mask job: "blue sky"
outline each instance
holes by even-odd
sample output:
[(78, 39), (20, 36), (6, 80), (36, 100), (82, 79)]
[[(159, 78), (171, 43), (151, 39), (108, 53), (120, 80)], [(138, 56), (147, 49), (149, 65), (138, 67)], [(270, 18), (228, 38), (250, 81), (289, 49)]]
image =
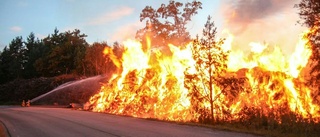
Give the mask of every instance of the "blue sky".
[[(144, 7), (149, 5), (157, 9), (163, 3), (167, 4), (169, 0), (89, 0), (91, 1), (83, 0), (2, 0), (0, 3), (0, 50), (10, 43), (11, 40), (17, 36), (21, 36), (25, 39), (31, 32), (35, 33), (36, 37), (42, 38), (52, 33), (56, 27), (61, 32), (69, 30), (79, 29), (88, 36), (86, 39), (89, 43), (105, 41), (112, 43), (116, 41), (120, 42), (128, 38), (134, 38), (136, 31), (146, 24), (139, 21), (139, 15)], [(206, 21), (208, 15), (212, 16), (219, 31), (226, 29), (236, 34), (240, 44), (246, 45), (249, 41), (261, 42), (266, 41), (273, 43), (278, 43), (274, 38), (279, 39), (278, 34), (286, 38), (289, 32), (295, 38), (302, 30), (300, 25), (296, 25), (297, 17), (297, 11), (293, 11), (293, 4), (299, 2), (298, 0), (283, 0), (279, 2), (276, 0), (267, 0), (270, 5), (260, 11), (261, 2), (249, 4), (246, 6), (239, 6), (240, 0), (202, 0), (203, 7), (188, 25), (188, 29), (192, 36), (201, 33), (203, 26)], [(193, 1), (191, 0), (176, 0), (184, 3)], [(257, 9), (259, 14), (252, 14), (257, 12), (251, 9)], [(268, 32), (261, 34), (264, 28)], [(240, 8), (246, 8), (251, 10), (245, 11)]]
[[(25, 39), (31, 32), (35, 33), (37, 37), (42, 38), (52, 33), (56, 26), (60, 32), (68, 30), (80, 29), (84, 33), (88, 35), (87, 40), (90, 43), (98, 41), (106, 41), (112, 43), (115, 41), (121, 41), (126, 38), (134, 37), (135, 32), (146, 24), (139, 21), (139, 16), (142, 10), (145, 6), (149, 5), (157, 9), (161, 3), (168, 3), (167, 0), (148, 1), (144, 0), (138, 0), (134, 1), (128, 0), (92, 0), (89, 2), (85, 0), (2, 0), (0, 6), (0, 16), (1, 20), (0, 31), (1, 29), (0, 38), (0, 48), (3, 49), (3, 46), (9, 44), (11, 40), (17, 36), (21, 36)], [(199, 17), (205, 19), (200, 22), (192, 23), (189, 31), (195, 30), (199, 24), (203, 25), (207, 16), (215, 11), (219, 9), (219, 1), (211, 1), (207, 3), (203, 1), (203, 8), (205, 9), (199, 11)], [(184, 0), (180, 2), (185, 2), (189, 0)], [(211, 8), (207, 6), (211, 4)]]

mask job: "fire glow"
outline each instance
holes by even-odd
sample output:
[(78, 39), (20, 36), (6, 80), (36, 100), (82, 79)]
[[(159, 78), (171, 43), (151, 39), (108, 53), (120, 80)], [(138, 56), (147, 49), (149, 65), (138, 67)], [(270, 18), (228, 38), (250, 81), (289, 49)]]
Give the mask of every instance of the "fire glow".
[[(128, 40), (123, 43), (124, 47), (124, 51), (121, 58), (117, 58), (113, 53), (110, 47), (106, 48), (104, 52), (106, 56), (111, 59), (118, 69), (112, 76), (108, 83), (104, 84), (99, 92), (90, 98), (90, 103), (93, 111), (97, 112), (101, 112), (145, 118), (154, 118), (163, 120), (182, 121), (198, 121), (201, 114), (194, 110), (193, 103), (190, 98), (189, 91), (185, 86), (185, 71), (192, 73), (195, 63), (192, 57), (191, 43), (182, 46), (168, 45), (169, 49), (172, 54), (163, 54), (160, 49), (152, 48), (152, 41), (148, 41), (146, 45), (142, 45), (139, 41)], [(308, 87), (305, 83), (306, 73), (303, 73), (307, 65), (312, 52), (308, 47), (308, 40), (304, 37), (309, 31), (303, 34), (295, 47), (295, 51), (289, 56), (285, 56), (277, 46), (270, 47), (266, 44), (255, 43), (251, 43), (252, 48), (250, 54), (246, 54), (242, 51), (232, 49), (233, 34), (231, 34), (227, 37), (223, 46), (224, 50), (230, 51), (228, 61), (228, 73), (238, 79), (245, 79), (244, 85), (236, 85), (244, 88), (239, 93), (231, 97), (227, 94), (221, 94), (220, 89), (215, 86), (214, 97), (217, 97), (214, 102), (214, 111), (215, 118), (222, 119), (226, 121), (232, 121), (246, 118), (244, 114), (247, 109), (255, 109), (259, 111), (259, 115), (272, 116), (277, 120), (284, 114), (292, 113), (303, 118), (319, 122), (320, 118), (319, 97), (313, 95), (312, 87)], [(203, 101), (202, 104), (198, 104), (204, 111), (209, 110), (210, 106), (209, 101)], [(203, 90), (198, 92), (205, 94), (205, 84)], [(200, 80), (198, 84), (203, 84)]]

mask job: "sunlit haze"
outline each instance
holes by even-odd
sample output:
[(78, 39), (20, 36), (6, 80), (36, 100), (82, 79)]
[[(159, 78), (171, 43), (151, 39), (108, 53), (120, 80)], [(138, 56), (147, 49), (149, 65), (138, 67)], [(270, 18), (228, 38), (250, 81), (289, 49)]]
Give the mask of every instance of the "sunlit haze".
[[(139, 21), (139, 16), (143, 8), (148, 5), (157, 8), (163, 3), (167, 3), (167, 0), (149, 1), (140, 0), (136, 1), (116, 0), (118, 1), (108, 1), (94, 0), (89, 2), (85, 1), (67, 0), (52, 1), (30, 0), (5, 0), (0, 2), (0, 14), (1, 20), (0, 31), (0, 48), (1, 50), (6, 46), (17, 36), (21, 36), (25, 39), (32, 32), (40, 39), (52, 34), (55, 27), (61, 32), (69, 30), (80, 29), (82, 33), (89, 35), (86, 39), (88, 43), (99, 42), (105, 41), (111, 43), (116, 41), (121, 42), (129, 38), (134, 38), (136, 31), (146, 24)], [(301, 25), (296, 23), (299, 19), (296, 8), (294, 8), (294, 4), (298, 3), (298, 0), (282, 0), (279, 2), (276, 0), (268, 0), (264, 2), (254, 2), (243, 4), (239, 1), (206, 0), (201, 2), (203, 9), (199, 10), (198, 14), (192, 18), (192, 22), (188, 23), (188, 30), (194, 38), (198, 33), (200, 36), (208, 15), (212, 16), (219, 33), (226, 29), (236, 36), (233, 43), (235, 48), (240, 48), (246, 50), (250, 49), (249, 42), (265, 43), (269, 43), (269, 45), (277, 45), (284, 49), (284, 53), (291, 53), (295, 44), (297, 42), (299, 35), (304, 29)], [(180, 0), (180, 2), (189, 2), (192, 0)]]

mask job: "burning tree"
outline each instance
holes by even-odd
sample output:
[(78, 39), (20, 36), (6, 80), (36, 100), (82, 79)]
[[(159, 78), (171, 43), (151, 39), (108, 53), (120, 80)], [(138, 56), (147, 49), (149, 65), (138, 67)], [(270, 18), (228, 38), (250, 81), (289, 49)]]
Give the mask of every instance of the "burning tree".
[[(311, 49), (312, 49), (312, 54), (310, 58), (313, 62), (312, 63), (312, 67), (311, 72), (313, 75), (309, 81), (309, 82), (313, 87), (317, 87), (317, 91), (319, 91), (317, 94), (320, 95), (320, 88), (319, 83), (318, 85), (320, 78), (320, 1), (318, 0), (302, 0), (298, 6), (300, 10), (299, 14), (303, 24), (310, 28), (310, 32), (307, 36), (309, 40), (309, 44)], [(320, 102), (320, 100), (317, 100), (317, 102)]]
[(191, 21), (191, 17), (197, 14), (197, 10), (201, 8), (202, 3), (197, 1), (189, 2), (184, 4), (180, 2), (175, 2), (174, 0), (170, 0), (168, 5), (163, 4), (157, 9), (155, 9), (150, 6), (146, 6), (142, 11), (140, 15), (140, 21), (147, 20), (145, 28), (138, 30), (136, 34), (136, 38), (140, 39), (142, 42), (148, 34), (151, 38), (152, 43), (153, 42), (152, 46), (158, 47), (167, 46), (169, 42), (174, 45), (183, 45), (187, 43), (191, 40), (189, 33), (186, 28), (186, 24)]
[[(214, 25), (214, 22), (211, 22), (211, 18), (209, 15), (207, 21), (203, 30), (203, 36), (200, 40), (198, 36), (197, 36), (192, 45), (192, 56), (196, 63), (195, 67), (189, 69), (186, 73), (185, 81), (185, 85), (190, 91), (191, 101), (195, 107), (195, 111), (200, 111), (201, 116), (199, 117), (202, 118), (206, 117), (214, 121), (215, 120), (214, 113), (220, 109), (215, 107), (215, 101), (218, 100), (221, 94), (226, 94), (227, 91), (236, 91), (235, 88), (239, 86), (233, 86), (232, 83), (237, 83), (235, 78), (227, 78), (226, 75), (228, 55), (229, 52), (223, 49), (222, 46), (224, 42), (224, 39), (219, 39), (217, 42), (216, 37), (217, 29)], [(202, 109), (208, 107), (210, 108), (210, 115), (206, 114), (206, 110)], [(226, 85), (228, 82), (231, 86)]]

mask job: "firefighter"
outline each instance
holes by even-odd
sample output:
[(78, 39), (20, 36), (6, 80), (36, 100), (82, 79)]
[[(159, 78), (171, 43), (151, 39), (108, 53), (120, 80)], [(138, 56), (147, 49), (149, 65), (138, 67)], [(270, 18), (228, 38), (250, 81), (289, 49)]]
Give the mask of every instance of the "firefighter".
[(26, 103), (26, 107), (30, 107), (30, 101), (29, 99)]
[(25, 104), (25, 100), (23, 100), (21, 106), (24, 107), (25, 107), (26, 103)]

